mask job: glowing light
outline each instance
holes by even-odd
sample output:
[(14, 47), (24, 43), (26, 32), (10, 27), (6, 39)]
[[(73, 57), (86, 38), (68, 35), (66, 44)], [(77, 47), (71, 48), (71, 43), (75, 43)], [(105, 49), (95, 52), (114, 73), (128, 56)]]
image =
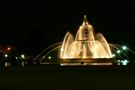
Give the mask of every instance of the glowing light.
[(6, 59), (8, 56), (8, 54), (3, 55), (5, 56)]
[(6, 49), (9, 51), (12, 49), (9, 47)]
[(120, 53), (122, 52), (119, 50), (117, 50), (118, 55)]
[(126, 65), (130, 62), (127, 60), (122, 60), (121, 63), (122, 61), (122, 65)]
[(53, 57), (49, 56), (48, 59), (51, 59)]
[(25, 55), (23, 54), (21, 55), (22, 59), (25, 59)]
[(123, 51), (124, 50), (127, 50), (127, 46), (122, 46)]
[(117, 60), (117, 65), (120, 65), (121, 63), (121, 61), (119, 60)]
[(124, 65), (124, 66), (128, 64), (129, 62), (129, 61), (125, 59), (126, 60), (117, 60), (117, 65)]
[(18, 59), (18, 57), (15, 57), (15, 59)]

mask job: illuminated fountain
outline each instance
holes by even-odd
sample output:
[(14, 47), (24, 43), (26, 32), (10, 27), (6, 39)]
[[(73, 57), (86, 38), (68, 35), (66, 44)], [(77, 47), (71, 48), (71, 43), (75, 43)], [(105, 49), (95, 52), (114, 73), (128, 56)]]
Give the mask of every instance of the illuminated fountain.
[[(79, 28), (79, 30), (78, 30), (76, 35), (74, 39), (73, 35), (69, 32), (66, 33), (68, 34), (66, 34), (64, 39), (62, 45), (60, 52), (61, 63), (62, 62), (64, 63), (61, 65), (66, 65), (70, 64), (68, 63), (73, 64), (73, 60), (77, 62), (75, 63), (79, 63), (82, 62), (82, 65), (85, 61), (85, 64), (113, 64), (109, 62), (110, 63), (104, 63), (104, 62), (107, 58), (108, 60), (112, 58), (113, 56), (110, 48), (106, 40), (102, 34), (100, 33), (94, 34), (92, 25), (89, 24), (87, 20), (86, 16), (85, 14), (84, 19), (82, 24)], [(103, 62), (102, 63), (98, 63), (98, 61), (100, 61), (103, 60)], [(96, 61), (93, 63), (91, 62)]]
[[(56, 43), (52, 45), (46, 49), (41, 52), (34, 60), (35, 61), (37, 61), (41, 63), (54, 63), (54, 59), (56, 63), (57, 62), (61, 65), (112, 65), (114, 61), (113, 56), (114, 58), (114, 54), (112, 54), (110, 47), (111, 46), (115, 47), (113, 45), (109, 44), (108, 43), (103, 35), (100, 33), (95, 34), (93, 30), (93, 29), (92, 25), (89, 24), (87, 20), (86, 16), (85, 14), (82, 25), (79, 28), (77, 32), (75, 37), (69, 32), (67, 32), (62, 43)], [(57, 54), (55, 54), (57, 58), (53, 59), (52, 58), (54, 57), (50, 57), (57, 51)], [(45, 53), (46, 52), (48, 53)]]
[(84, 58), (112, 58), (112, 54), (109, 46), (106, 40), (102, 34), (100, 33), (99, 33), (95, 35), (94, 36), (92, 24), (91, 26), (87, 21), (86, 15), (85, 17), (84, 15), (84, 19), (82, 24), (77, 32), (76, 36), (75, 37), (74, 39), (73, 35), (68, 32), (67, 33), (65, 36), (62, 46), (60, 56), (61, 59), (68, 59), (79, 58), (77, 59)]

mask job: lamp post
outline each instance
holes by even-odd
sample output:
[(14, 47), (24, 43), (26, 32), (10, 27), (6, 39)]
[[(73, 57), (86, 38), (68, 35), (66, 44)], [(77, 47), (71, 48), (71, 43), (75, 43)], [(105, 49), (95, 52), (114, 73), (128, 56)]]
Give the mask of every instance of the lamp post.
[(11, 66), (11, 64), (8, 60), (8, 56), (9, 58), (8, 54), (6, 54), (4, 55), (5, 61), (5, 67)]
[(25, 60), (24, 62), (25, 58), (25, 55), (23, 53), (21, 56), (21, 61), (22, 59), (21, 65), (24, 66), (25, 64)]

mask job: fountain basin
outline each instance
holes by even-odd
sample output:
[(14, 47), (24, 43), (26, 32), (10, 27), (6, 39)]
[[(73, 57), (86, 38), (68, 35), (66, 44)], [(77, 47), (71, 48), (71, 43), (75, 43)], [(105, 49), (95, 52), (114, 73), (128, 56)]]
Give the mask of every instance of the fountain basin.
[(59, 59), (60, 65), (63, 66), (71, 66), (84, 65), (88, 66), (89, 65), (113, 65), (114, 61), (114, 58), (84, 58), (86, 59), (82, 58), (83, 59), (78, 58), (75, 58), (71, 59)]

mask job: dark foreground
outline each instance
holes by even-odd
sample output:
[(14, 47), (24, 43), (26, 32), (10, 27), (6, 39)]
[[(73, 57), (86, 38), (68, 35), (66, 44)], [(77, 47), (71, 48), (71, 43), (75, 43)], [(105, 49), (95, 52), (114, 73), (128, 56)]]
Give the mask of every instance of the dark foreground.
[(72, 66), (73, 67), (62, 67), (54, 65), (40, 65), (38, 66), (26, 66), (22, 68), (23, 67), (13, 67), (7, 68), (1, 67), (0, 71), (0, 90), (110, 90), (108, 89), (115, 90), (123, 90), (121, 89), (128, 90), (135, 89), (135, 67), (134, 65), (130, 66), (90, 66), (84, 67), (80, 66), (76, 67)]

